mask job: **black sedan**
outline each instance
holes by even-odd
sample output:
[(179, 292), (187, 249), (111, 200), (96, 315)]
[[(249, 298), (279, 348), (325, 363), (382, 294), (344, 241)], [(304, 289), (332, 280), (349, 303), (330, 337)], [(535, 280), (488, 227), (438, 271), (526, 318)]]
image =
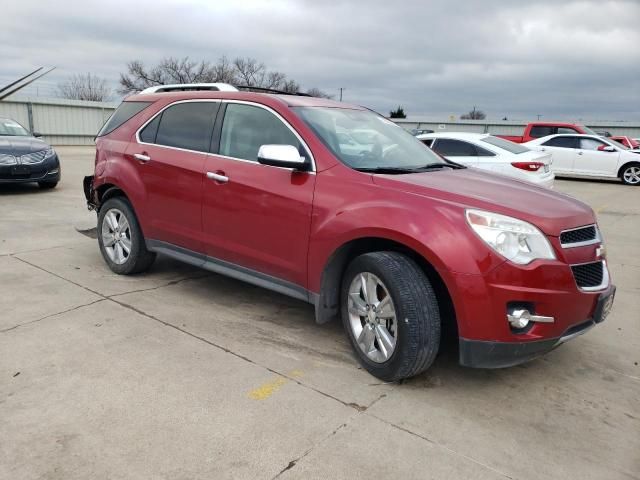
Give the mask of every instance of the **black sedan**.
[(0, 183), (17, 183), (36, 182), (42, 188), (54, 188), (60, 180), (61, 172), (58, 155), (50, 145), (33, 135), (17, 122), (7, 118), (0, 118)]

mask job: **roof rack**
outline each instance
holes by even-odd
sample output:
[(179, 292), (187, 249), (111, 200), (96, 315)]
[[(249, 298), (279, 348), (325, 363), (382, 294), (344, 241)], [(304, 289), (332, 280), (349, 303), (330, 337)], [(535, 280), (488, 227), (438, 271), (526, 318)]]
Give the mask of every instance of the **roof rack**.
[(270, 93), (286, 95), (290, 95), (311, 97), (311, 95), (307, 93), (299, 92), (288, 92), (270, 88), (259, 87), (249, 86), (236, 86), (237, 90), (247, 91), (251, 92)]
[(232, 85), (225, 83), (194, 83), (190, 84), (180, 84), (160, 85), (147, 88), (141, 91), (140, 94), (156, 93), (182, 91), (238, 91), (238, 89)]

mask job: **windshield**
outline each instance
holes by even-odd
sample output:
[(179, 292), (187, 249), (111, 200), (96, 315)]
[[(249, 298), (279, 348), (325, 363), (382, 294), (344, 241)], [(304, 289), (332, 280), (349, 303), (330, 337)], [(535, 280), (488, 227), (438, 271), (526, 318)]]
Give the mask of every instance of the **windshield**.
[(610, 138), (603, 137), (601, 138), (605, 138), (607, 142), (608, 142), (612, 145), (622, 150), (629, 150), (629, 147), (617, 141)]
[(362, 170), (387, 169), (408, 170), (417, 169), (430, 165), (450, 165), (409, 133), (394, 123), (375, 113), (368, 111), (337, 108), (313, 107), (294, 107), (295, 111), (314, 132), (330, 151), (341, 161), (352, 168)]
[(585, 125), (580, 125), (580, 126), (584, 131), (585, 134), (595, 135), (598, 136), (598, 134), (593, 130), (588, 127), (584, 126)]
[(530, 149), (520, 144), (515, 143), (498, 137), (492, 136), (487, 136), (487, 137), (480, 139), (484, 142), (497, 147), (501, 149), (505, 150), (511, 153), (518, 154), (524, 153), (531, 150)]
[(26, 129), (16, 122), (10, 119), (0, 119), (0, 135), (5, 136), (30, 136), (29, 132)]

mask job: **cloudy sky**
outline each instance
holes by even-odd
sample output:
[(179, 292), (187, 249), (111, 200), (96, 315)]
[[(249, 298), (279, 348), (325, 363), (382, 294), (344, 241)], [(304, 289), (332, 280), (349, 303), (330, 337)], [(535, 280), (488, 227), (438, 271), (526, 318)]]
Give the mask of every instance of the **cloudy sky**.
[(362, 104), (384, 113), (401, 104), (409, 115), (443, 116), (460, 115), (475, 105), (491, 118), (530, 119), (539, 114), (545, 119), (640, 120), (640, 0), (619, 1), (493, 0), (425, 0), (420, 2), (377, 0), (355, 1), (310, 0), (238, 1), (126, 1), (60, 0), (56, 2), (22, 0), (3, 3), (0, 18), (0, 85), (43, 65), (57, 66), (57, 70), (28, 89), (29, 94), (51, 95), (59, 81), (71, 74), (89, 72), (105, 77), (115, 88), (127, 61), (138, 59), (150, 65), (167, 55), (215, 61), (220, 57), (253, 57), (299, 81), (305, 88), (316, 87), (335, 95), (343, 86), (345, 101)]

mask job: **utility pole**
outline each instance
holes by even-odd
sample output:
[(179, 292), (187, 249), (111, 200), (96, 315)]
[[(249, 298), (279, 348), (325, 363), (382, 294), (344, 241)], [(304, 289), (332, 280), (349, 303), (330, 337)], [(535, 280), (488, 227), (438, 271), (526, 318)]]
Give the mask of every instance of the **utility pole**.
[(339, 98), (340, 102), (342, 102), (343, 96), (343, 90), (346, 90), (342, 87), (340, 87), (339, 90), (340, 90), (340, 94)]
[(537, 120), (539, 121), (542, 116), (541, 114), (537, 114)]

